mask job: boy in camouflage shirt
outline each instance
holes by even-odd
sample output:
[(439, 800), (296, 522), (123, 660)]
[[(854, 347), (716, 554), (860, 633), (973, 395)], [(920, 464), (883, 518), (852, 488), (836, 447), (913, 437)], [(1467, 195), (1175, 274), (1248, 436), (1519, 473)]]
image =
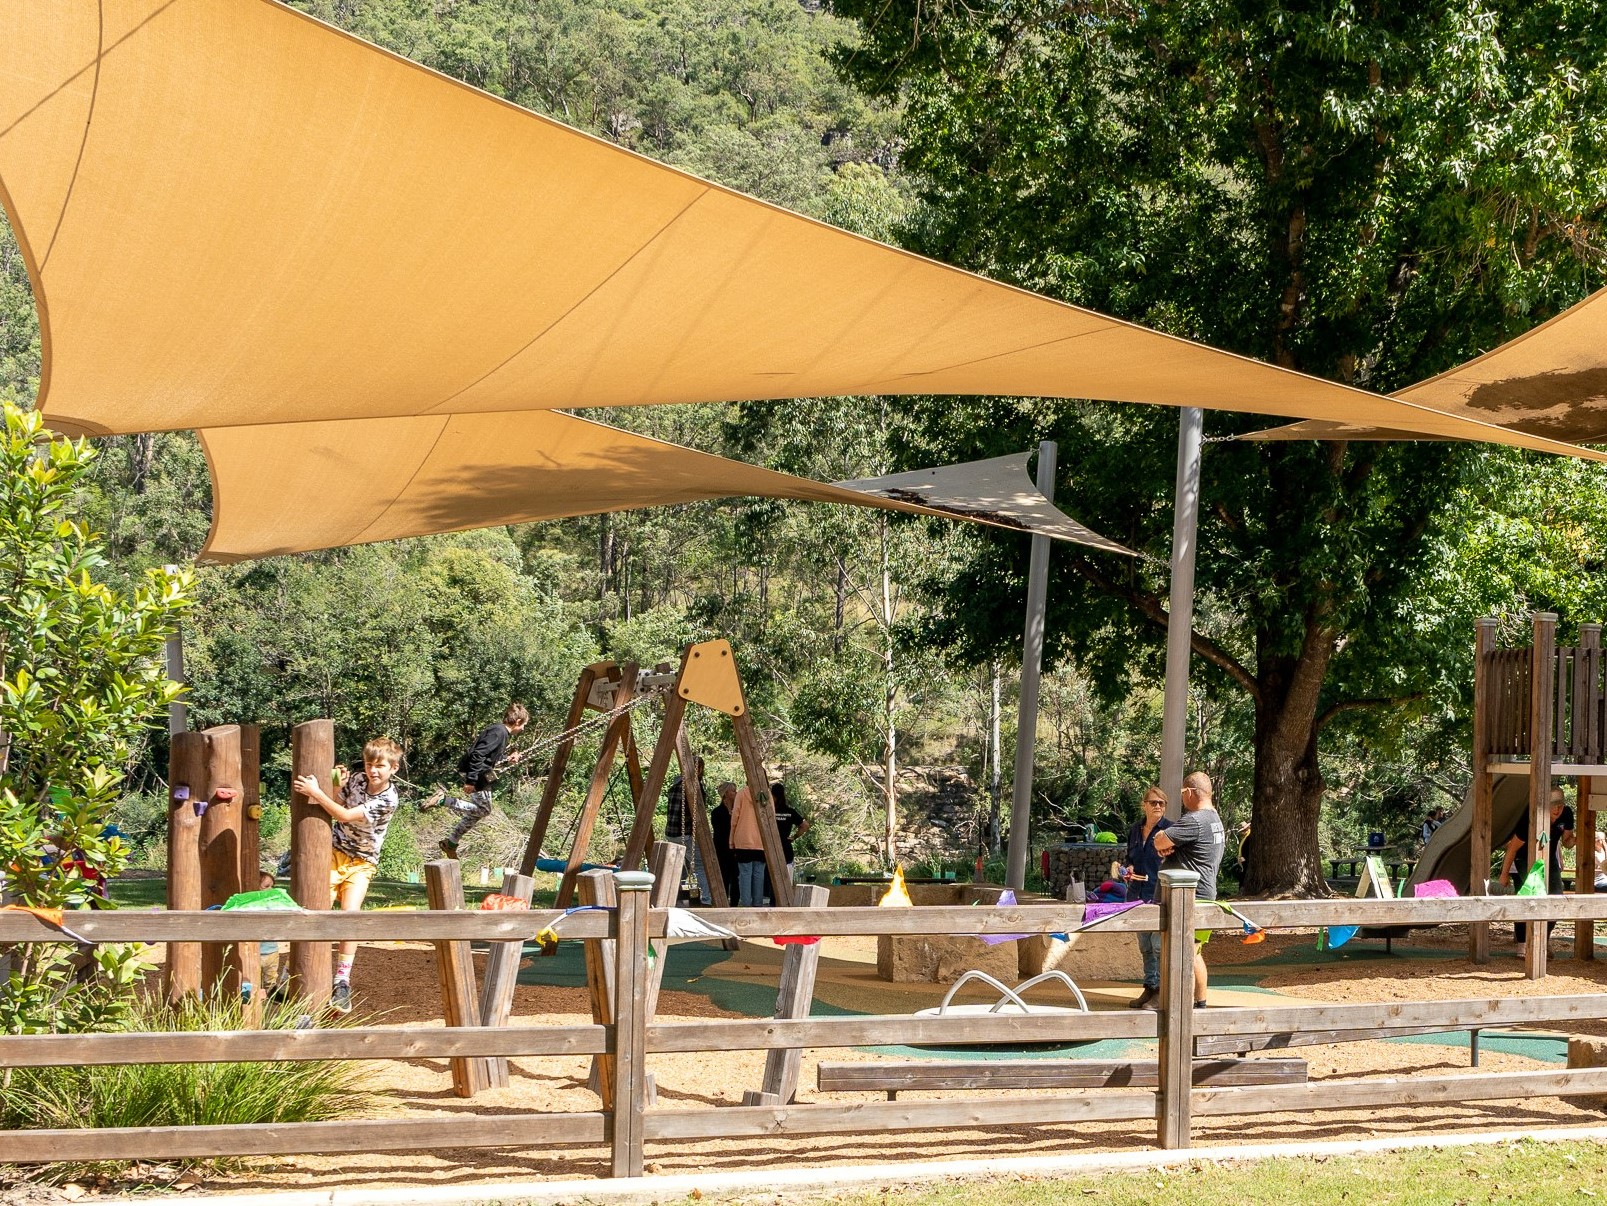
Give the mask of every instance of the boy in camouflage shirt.
[[(398, 807), (399, 797), (392, 780), (401, 760), (401, 748), (389, 738), (375, 738), (364, 747), (364, 774), (347, 778), (343, 767), (336, 767), (339, 802), (326, 793), (315, 775), (301, 776), (294, 781), (294, 787), (333, 818), (331, 886), (338, 909), (359, 911), (377, 867), (387, 828)], [(343, 1014), (351, 1011), (350, 975), (357, 947), (355, 940), (339, 944), (331, 1006)]]

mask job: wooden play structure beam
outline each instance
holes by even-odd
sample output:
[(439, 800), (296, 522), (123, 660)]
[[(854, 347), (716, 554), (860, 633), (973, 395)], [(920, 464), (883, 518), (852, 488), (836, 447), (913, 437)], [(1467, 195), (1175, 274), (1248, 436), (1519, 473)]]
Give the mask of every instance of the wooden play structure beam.
[[(1550, 835), (1550, 785), (1556, 776), (1574, 778), (1577, 786), (1575, 891), (1586, 896), (1594, 893), (1594, 806), (1591, 794), (1593, 781), (1607, 775), (1607, 691), (1604, 687), (1600, 624), (1581, 624), (1578, 646), (1557, 646), (1557, 614), (1543, 611), (1532, 616), (1532, 641), (1527, 647), (1499, 648), (1497, 619), (1479, 619), (1475, 647), (1472, 818), (1469, 843), (1470, 895), (1488, 895), (1490, 858), (1499, 842), (1492, 830), (1493, 788), (1495, 775), (1527, 775), (1530, 835)], [(1548, 942), (1530, 940), (1526, 948), (1525, 975), (1532, 980), (1546, 975)], [(1472, 925), (1468, 955), (1476, 964), (1490, 961), (1489, 922)], [(1594, 920), (1579, 919), (1575, 931), (1575, 958), (1594, 959)], [(1536, 841), (1523, 852), (1526, 863), (1534, 862)]]

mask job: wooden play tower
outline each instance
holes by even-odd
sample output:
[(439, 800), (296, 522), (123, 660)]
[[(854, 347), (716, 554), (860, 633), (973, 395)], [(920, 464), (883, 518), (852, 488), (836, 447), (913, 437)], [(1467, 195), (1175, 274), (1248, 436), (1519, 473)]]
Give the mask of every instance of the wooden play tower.
[[(1489, 895), (1492, 846), (1492, 798), (1496, 775), (1527, 775), (1529, 780), (1529, 833), (1538, 835), (1550, 833), (1549, 800), (1553, 777), (1573, 777), (1577, 786), (1575, 831), (1580, 837), (1576, 852), (1575, 891), (1586, 894), (1594, 892), (1594, 781), (1607, 785), (1607, 694), (1604, 690), (1600, 624), (1582, 624), (1577, 647), (1557, 646), (1557, 614), (1542, 611), (1532, 617), (1532, 643), (1523, 647), (1498, 648), (1498, 619), (1486, 618), (1477, 621), (1473, 738), (1473, 811), (1469, 842), (1470, 895)], [(1531, 940), (1527, 945), (1526, 975), (1533, 980), (1545, 976), (1548, 943)], [(1489, 922), (1473, 925), (1469, 956), (1478, 963), (1489, 962)], [(1578, 959), (1593, 959), (1594, 922), (1576, 922), (1575, 948)], [(1533, 846), (1523, 856), (1533, 861)]]

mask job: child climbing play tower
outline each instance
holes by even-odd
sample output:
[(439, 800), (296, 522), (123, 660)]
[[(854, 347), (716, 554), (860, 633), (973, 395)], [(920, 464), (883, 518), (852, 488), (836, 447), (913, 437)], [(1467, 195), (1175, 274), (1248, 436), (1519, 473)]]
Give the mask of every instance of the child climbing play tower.
[[(1582, 624), (1577, 647), (1557, 646), (1557, 614), (1543, 611), (1532, 616), (1532, 644), (1522, 647), (1498, 648), (1498, 619), (1484, 618), (1477, 622), (1473, 731), (1473, 809), (1470, 836), (1470, 895), (1488, 895), (1492, 846), (1492, 793), (1497, 775), (1528, 775), (1529, 834), (1550, 834), (1549, 798), (1553, 776), (1574, 777), (1577, 785), (1575, 832), (1581, 835), (1575, 891), (1587, 894), (1594, 890), (1593, 843), (1595, 825), (1592, 781), (1607, 781), (1607, 739), (1600, 624)], [(1525, 973), (1532, 979), (1542, 978), (1546, 972), (1547, 942), (1528, 942)], [(1478, 963), (1489, 962), (1489, 922), (1472, 925), (1470, 958)], [(1576, 922), (1576, 953), (1582, 959), (1593, 958), (1594, 922), (1583, 920)], [(1524, 857), (1532, 862), (1536, 855), (1532, 842)]]

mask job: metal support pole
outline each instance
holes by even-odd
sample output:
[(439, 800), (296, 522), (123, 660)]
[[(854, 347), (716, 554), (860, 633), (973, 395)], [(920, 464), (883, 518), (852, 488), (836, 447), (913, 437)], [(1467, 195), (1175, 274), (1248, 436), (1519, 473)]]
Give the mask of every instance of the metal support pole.
[[(1031, 544), (1013, 789), (1012, 817), (1007, 852), (1006, 886), (1019, 890), (1024, 888), (1030, 844), (1030, 814), (1041, 665), (1044, 636), (1050, 542), (1046, 536), (1034, 535)], [(1053, 440), (1040, 443), (1036, 480), (1039, 491), (1052, 502), (1057, 446)]]
[(1180, 413), (1175, 492), (1174, 525), (1169, 587), (1161, 763), (1161, 787), (1167, 798), (1167, 817), (1175, 819), (1181, 815), (1181, 789), (1184, 767), (1200, 484), (1203, 409), (1183, 408)]

